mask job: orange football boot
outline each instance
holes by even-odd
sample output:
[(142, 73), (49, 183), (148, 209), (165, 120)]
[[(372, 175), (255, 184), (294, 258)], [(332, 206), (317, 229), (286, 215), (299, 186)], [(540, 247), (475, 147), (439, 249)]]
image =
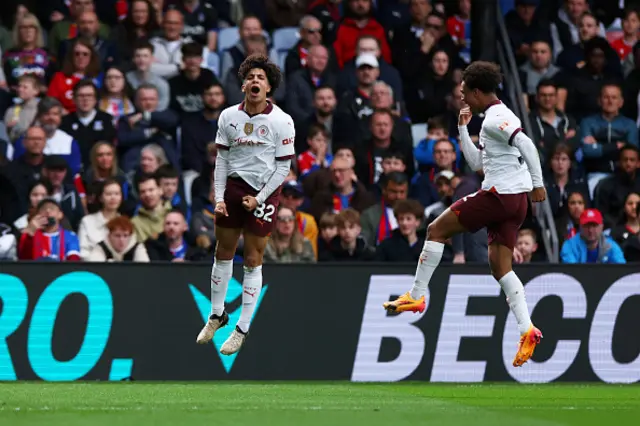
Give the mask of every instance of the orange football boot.
[(536, 347), (540, 343), (542, 336), (543, 338), (541, 331), (532, 324), (529, 329), (529, 330), (521, 336), (520, 341), (518, 347), (518, 351), (514, 359), (513, 364), (514, 367), (520, 367), (529, 360), (532, 356)]
[(409, 292), (408, 292), (393, 301), (385, 302), (383, 305), (384, 309), (390, 312), (401, 313), (401, 312), (410, 311), (416, 313), (423, 313), (426, 307), (425, 297), (423, 295), (420, 299), (416, 300), (411, 297)]

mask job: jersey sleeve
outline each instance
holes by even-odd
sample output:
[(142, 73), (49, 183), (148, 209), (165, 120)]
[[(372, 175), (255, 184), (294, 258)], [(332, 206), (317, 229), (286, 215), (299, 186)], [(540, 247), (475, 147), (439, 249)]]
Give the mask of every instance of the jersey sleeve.
[(228, 150), (231, 145), (228, 136), (227, 132), (226, 115), (223, 111), (219, 118), (218, 123), (218, 129), (216, 135), (215, 144), (218, 149), (223, 149)]
[(278, 133), (276, 143), (276, 161), (282, 161), (295, 158), (295, 150), (294, 146), (295, 136), (295, 129), (293, 121), (290, 117), (282, 120)]
[(521, 123), (520, 119), (513, 114), (501, 114), (490, 117), (486, 124), (484, 126), (485, 130), (498, 142), (502, 142), (509, 145), (513, 145), (514, 138), (518, 133), (522, 131)]

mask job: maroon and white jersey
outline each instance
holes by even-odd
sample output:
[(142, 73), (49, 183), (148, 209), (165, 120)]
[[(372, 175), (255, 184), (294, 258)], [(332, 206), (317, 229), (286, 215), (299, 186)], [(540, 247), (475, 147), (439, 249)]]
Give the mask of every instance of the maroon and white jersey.
[(228, 150), (228, 177), (240, 177), (256, 190), (261, 190), (266, 183), (276, 170), (276, 161), (295, 158), (294, 142), (295, 138), (294, 120), (277, 106), (270, 103), (263, 113), (251, 116), (244, 110), (244, 102), (227, 108), (221, 112), (218, 122), (218, 130), (215, 142), (218, 148)]

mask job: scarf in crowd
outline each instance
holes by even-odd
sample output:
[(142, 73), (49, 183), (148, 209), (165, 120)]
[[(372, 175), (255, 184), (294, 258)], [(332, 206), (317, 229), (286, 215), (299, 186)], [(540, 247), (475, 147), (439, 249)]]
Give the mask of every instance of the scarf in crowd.
[(380, 244), (382, 241), (391, 236), (392, 228), (389, 218), (387, 208), (383, 200), (381, 204), (382, 210), (380, 221), (378, 226), (377, 237), (377, 244)]

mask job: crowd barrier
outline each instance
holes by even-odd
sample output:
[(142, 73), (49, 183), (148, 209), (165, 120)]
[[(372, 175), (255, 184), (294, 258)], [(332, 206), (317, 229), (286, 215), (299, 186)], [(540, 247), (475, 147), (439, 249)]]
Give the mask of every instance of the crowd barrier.
[(237, 267), (226, 298), (231, 325), (220, 330), (211, 344), (200, 346), (194, 341), (209, 313), (209, 264), (74, 264), (24, 263), (2, 265), (0, 272), (0, 380), (40, 380), (53, 381), (100, 380), (314, 380), (471, 382), (498, 381), (540, 382), (569, 381), (632, 383), (640, 381), (640, 274), (635, 266), (521, 266), (516, 269), (526, 286), (527, 297), (533, 320), (545, 335), (532, 361), (519, 370), (511, 366), (518, 339), (516, 323), (495, 280), (490, 275), (486, 266), (444, 266), (438, 269), (429, 290), (427, 310), (422, 314), (386, 315), (381, 303), (411, 287), (415, 266), (383, 264), (302, 266), (290, 265), (266, 265), (264, 271), (265, 282), (247, 342), (237, 356), (225, 357), (217, 352), (239, 318), (241, 297), (241, 269)]

